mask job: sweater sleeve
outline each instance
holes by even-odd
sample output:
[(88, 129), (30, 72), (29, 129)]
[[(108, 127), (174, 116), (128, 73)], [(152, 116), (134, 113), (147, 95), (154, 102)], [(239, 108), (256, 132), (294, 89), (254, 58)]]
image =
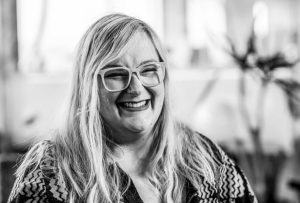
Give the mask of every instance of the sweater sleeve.
[(228, 156), (219, 146), (218, 148), (219, 152), (221, 153), (222, 161), (223, 162), (221, 167), (220, 168), (220, 174), (218, 182), (219, 192), (220, 190), (219, 196), (220, 194), (221, 199), (225, 199), (234, 200), (233, 202), (238, 203), (257, 203), (257, 200), (255, 195), (247, 179), (247, 178), (243, 172), (235, 162), (230, 158)]
[(198, 195), (200, 200), (210, 202), (220, 202), (243, 203), (257, 203), (257, 199), (244, 173), (232, 159), (222, 150), (220, 146), (215, 143), (208, 138), (198, 133), (201, 137), (203, 144), (206, 148), (211, 154), (214, 158), (218, 166), (217, 167), (215, 173), (215, 184), (211, 185), (211, 184), (204, 180), (202, 185), (198, 191)]
[(23, 203), (27, 202), (46, 203), (50, 202), (57, 203), (61, 203), (66, 201), (67, 197), (67, 191), (60, 171), (58, 167), (57, 168), (57, 163), (54, 157), (54, 148), (53, 144), (49, 141), (42, 141), (31, 148), (24, 158), (23, 162), (18, 170), (17, 176), (12, 190), (8, 199), (8, 203)]
[(219, 168), (218, 175), (216, 182), (216, 185), (218, 193), (217, 196), (222, 201), (238, 203), (257, 203), (257, 199), (247, 179), (247, 178), (243, 172), (239, 167), (221, 148), (221, 147), (210, 140), (208, 138), (204, 137), (207, 143), (208, 141), (215, 155), (219, 160), (221, 164)]

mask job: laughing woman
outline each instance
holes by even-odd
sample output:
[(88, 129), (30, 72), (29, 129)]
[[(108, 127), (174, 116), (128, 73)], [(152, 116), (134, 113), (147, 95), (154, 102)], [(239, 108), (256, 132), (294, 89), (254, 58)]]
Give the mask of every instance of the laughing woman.
[(17, 178), (9, 199), (9, 203), (34, 202), (49, 202), (60, 203), (64, 202), (139, 203), (181, 203), (220, 202), (253, 203), (256, 199), (244, 175), (234, 162), (215, 144), (206, 137), (172, 120), (170, 113), (168, 78), (168, 65), (165, 52), (155, 32), (143, 21), (122, 14), (113, 14), (101, 18), (90, 27), (80, 41), (76, 59), (72, 93), (68, 113), (64, 127), (58, 131), (52, 139), (35, 144), (28, 152), (16, 173)]

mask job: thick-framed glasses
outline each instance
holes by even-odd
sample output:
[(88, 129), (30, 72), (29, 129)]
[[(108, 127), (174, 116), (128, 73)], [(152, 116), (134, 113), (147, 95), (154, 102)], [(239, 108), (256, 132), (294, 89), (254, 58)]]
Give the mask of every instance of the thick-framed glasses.
[(163, 62), (147, 62), (149, 63), (142, 64), (132, 70), (124, 66), (118, 67), (112, 67), (100, 70), (99, 73), (101, 76), (102, 81), (104, 86), (108, 91), (112, 92), (116, 92), (121, 91), (127, 88), (131, 82), (132, 74), (135, 73), (140, 81), (141, 81), (142, 85), (146, 87), (153, 87), (158, 85), (164, 80), (165, 74), (165, 63)]

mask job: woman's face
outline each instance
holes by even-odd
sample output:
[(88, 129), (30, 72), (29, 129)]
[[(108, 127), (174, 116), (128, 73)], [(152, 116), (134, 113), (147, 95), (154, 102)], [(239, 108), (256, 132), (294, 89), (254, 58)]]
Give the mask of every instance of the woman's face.
[[(164, 84), (163, 82), (154, 87), (144, 87), (134, 72), (133, 74), (130, 83), (127, 89), (117, 92), (110, 92), (106, 90), (101, 80), (99, 80), (100, 96), (100, 113), (105, 122), (112, 131), (113, 139), (120, 144), (125, 143), (133, 142), (150, 134), (161, 112), (164, 100)], [(145, 62), (159, 62), (159, 57), (149, 37), (143, 32), (137, 32), (129, 42), (128, 47), (124, 55), (106, 66), (105, 68), (124, 66), (130, 69), (134, 69)]]

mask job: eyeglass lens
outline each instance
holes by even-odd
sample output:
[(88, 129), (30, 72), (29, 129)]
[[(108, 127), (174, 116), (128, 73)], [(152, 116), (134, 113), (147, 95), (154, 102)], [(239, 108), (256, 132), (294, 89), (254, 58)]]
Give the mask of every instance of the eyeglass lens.
[[(104, 75), (104, 81), (105, 85), (109, 90), (113, 91), (117, 91), (122, 90), (128, 86), (130, 82), (131, 78), (131, 74), (129, 69), (119, 68), (113, 68), (113, 69), (106, 71)], [(143, 66), (138, 69), (139, 74), (139, 78), (143, 85), (148, 87), (155, 86), (159, 84), (160, 84), (163, 79), (164, 75), (163, 67), (159, 64), (148, 64), (144, 66)]]

